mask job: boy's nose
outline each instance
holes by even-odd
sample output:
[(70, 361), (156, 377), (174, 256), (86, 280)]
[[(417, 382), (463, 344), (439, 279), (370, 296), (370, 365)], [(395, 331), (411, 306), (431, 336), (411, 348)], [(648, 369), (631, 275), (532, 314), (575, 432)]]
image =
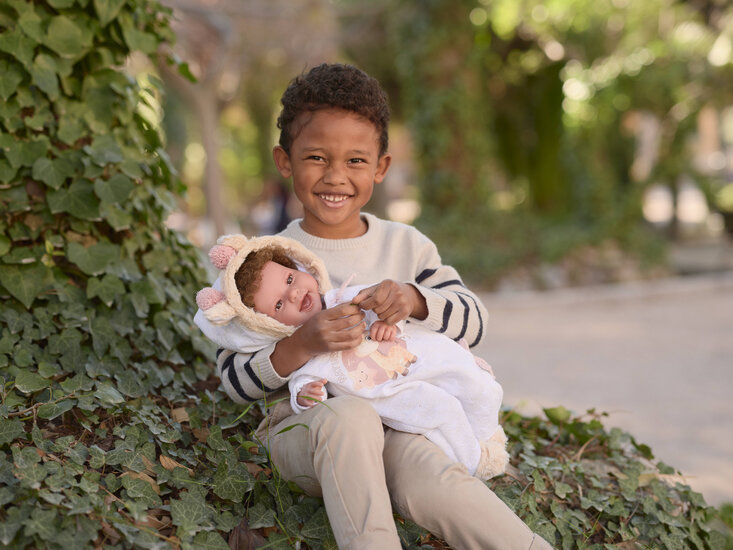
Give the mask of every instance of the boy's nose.
[(345, 168), (336, 163), (330, 163), (324, 175), (324, 182), (334, 185), (338, 185), (346, 181)]

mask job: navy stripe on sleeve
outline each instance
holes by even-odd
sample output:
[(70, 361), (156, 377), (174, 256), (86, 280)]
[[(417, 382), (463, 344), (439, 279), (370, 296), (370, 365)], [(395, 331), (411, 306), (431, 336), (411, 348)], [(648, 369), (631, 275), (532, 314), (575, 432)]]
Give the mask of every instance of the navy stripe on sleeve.
[(443, 323), (442, 327), (438, 331), (439, 333), (443, 333), (447, 330), (449, 322), (453, 307), (453, 305), (450, 301), (446, 301), (446, 304), (443, 311)]
[(464, 299), (462, 295), (457, 293), (457, 296), (463, 305), (464, 311), (463, 320), (463, 324), (461, 330), (455, 339), (457, 341), (464, 337), (468, 327), (469, 315), (469, 306), (465, 299)]
[(426, 269), (417, 276), (415, 280), (418, 284), (434, 274), (437, 270), (438, 269)]
[(256, 354), (253, 354), (243, 367), (245, 371), (249, 376), (253, 383), (261, 390), (266, 393), (270, 393), (276, 390), (271, 389), (264, 385), (260, 379), (255, 373), (251, 366), (251, 362)]
[(216, 352), (216, 359), (218, 359), (221, 354), (224, 350), (224, 348), (218, 348)]
[(227, 375), (232, 386), (239, 396), (243, 399), (249, 402), (256, 401), (256, 399), (247, 395), (244, 391), (238, 379), (234, 365), (234, 358), (236, 354), (232, 353), (229, 357), (226, 358), (221, 370), (228, 369)]
[(461, 280), (455, 279), (453, 280), (446, 281), (430, 287), (430, 288), (435, 289), (439, 289), (444, 288), (448, 286), (457, 285), (465, 288)]
[[(475, 298), (469, 295), (462, 295), (460, 296), (465, 296), (473, 301), (476, 314), (478, 318), (479, 324), (479, 328), (478, 332), (477, 337), (473, 342), (469, 344), (469, 347), (473, 347), (479, 343), (482, 337), (483, 333), (483, 321), (478, 304)], [(464, 303), (467, 307), (467, 315), (468, 313), (468, 304)]]

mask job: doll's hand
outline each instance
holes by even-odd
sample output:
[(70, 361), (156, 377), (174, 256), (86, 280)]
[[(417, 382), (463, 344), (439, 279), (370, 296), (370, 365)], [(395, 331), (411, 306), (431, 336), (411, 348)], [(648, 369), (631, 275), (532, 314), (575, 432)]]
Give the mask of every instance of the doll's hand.
[(424, 299), (414, 286), (407, 283), (399, 283), (393, 280), (387, 279), (380, 283), (362, 290), (353, 298), (351, 303), (359, 306), (364, 309), (374, 311), (380, 319), (391, 326), (411, 316), (420, 319), (425, 319), (427, 315), (427, 307)]
[[(482, 369), (488, 372), (492, 377), (496, 379), (496, 377), (490, 364), (480, 357), (473, 355), (474, 362)], [(464, 349), (470, 352), (470, 349), (467, 342), (464, 337), (457, 341)]]
[(400, 330), (394, 325), (389, 325), (379, 319), (378, 321), (373, 322), (370, 328), (370, 335), (371, 339), (379, 342), (386, 341), (393, 342)]
[(327, 382), (326, 378), (321, 380), (308, 383), (302, 388), (298, 394), (297, 401), (298, 404), (303, 407), (313, 407), (316, 403), (324, 400), (325, 393), (324, 390), (324, 386)]

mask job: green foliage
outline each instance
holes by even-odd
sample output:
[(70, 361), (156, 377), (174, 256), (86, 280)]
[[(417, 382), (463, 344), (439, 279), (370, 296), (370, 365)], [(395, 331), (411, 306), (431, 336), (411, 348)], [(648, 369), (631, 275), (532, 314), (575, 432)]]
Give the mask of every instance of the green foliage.
[(557, 548), (637, 548), (671, 549), (676, 548), (725, 548), (726, 536), (730, 543), (730, 530), (725, 534), (711, 528), (711, 523), (720, 513), (706, 505), (702, 496), (689, 488), (680, 474), (662, 462), (654, 464), (651, 450), (617, 427), (606, 431), (600, 420), (601, 416), (590, 410), (585, 417), (576, 417), (562, 407), (545, 410), (546, 419), (523, 417), (511, 411), (503, 420), (516, 470), (492, 483), (493, 490), (533, 528)]
[[(643, 188), (652, 182), (668, 185), (673, 191), (683, 174), (704, 185), (690, 146), (697, 129), (697, 115), (706, 105), (718, 109), (730, 104), (733, 76), (730, 63), (717, 54), (716, 44), (729, 44), (731, 7), (711, 1), (698, 5), (680, 1), (620, 2), (609, 0), (570, 0), (559, 2), (499, 0), (490, 1), (403, 0), (390, 15), (371, 54), (382, 60), (370, 63), (366, 52), (359, 55), (369, 68), (384, 72), (384, 62), (395, 65), (398, 79), (387, 71), (390, 83), (399, 82), (400, 107), (412, 132), (418, 173), (416, 182), (422, 206), (420, 223), (436, 240), (450, 244), (454, 231), (445, 216), (471, 221), (476, 230), (465, 233), (491, 237), (475, 241), (469, 255), (461, 259), (478, 278), (491, 274), (469, 265), (474, 256), (496, 256), (487, 241), (496, 241), (504, 230), (503, 215), (519, 215), (550, 232), (570, 226), (592, 236), (577, 245), (612, 237), (627, 243), (640, 226)], [(654, 162), (646, 167), (635, 158), (641, 117), (650, 115), (659, 125), (659, 150)], [(534, 248), (543, 248), (544, 233), (525, 231), (519, 239), (534, 241)], [(510, 267), (518, 267), (512, 258), (504, 258)]]

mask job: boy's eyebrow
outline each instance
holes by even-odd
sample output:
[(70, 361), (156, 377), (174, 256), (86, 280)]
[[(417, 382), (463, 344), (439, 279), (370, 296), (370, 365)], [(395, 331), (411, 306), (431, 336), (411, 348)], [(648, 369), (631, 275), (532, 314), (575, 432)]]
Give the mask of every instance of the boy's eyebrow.
[[(366, 156), (370, 154), (369, 150), (353, 149), (346, 152), (348, 154), (353, 154)], [(310, 147), (304, 147), (302, 152), (308, 152), (325, 151), (324, 147), (318, 146), (312, 146)]]

